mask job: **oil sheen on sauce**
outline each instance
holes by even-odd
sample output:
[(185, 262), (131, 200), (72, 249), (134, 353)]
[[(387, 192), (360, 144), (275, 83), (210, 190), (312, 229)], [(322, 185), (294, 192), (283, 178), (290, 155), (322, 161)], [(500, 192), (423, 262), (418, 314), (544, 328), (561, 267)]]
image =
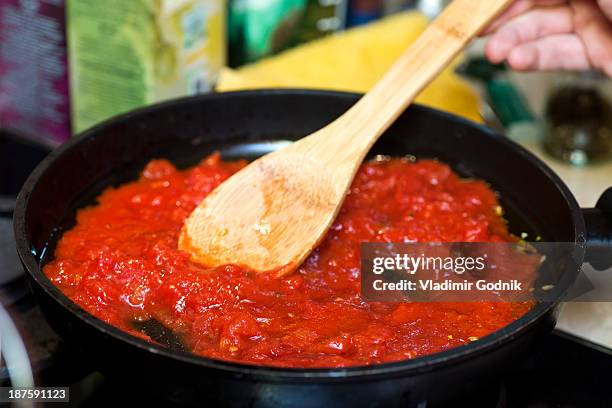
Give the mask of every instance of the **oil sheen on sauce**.
[(461, 179), (447, 166), (437, 161), (393, 159), (369, 162), (362, 165), (339, 214), (322, 243), (294, 274), (281, 278), (268, 274), (258, 274), (235, 265), (207, 268), (191, 261), (188, 254), (177, 249), (178, 238), (185, 219), (203, 198), (219, 184), (247, 163), (243, 162), (222, 162), (218, 155), (212, 155), (194, 167), (180, 172), (167, 160), (154, 160), (145, 167), (139, 180), (106, 190), (99, 196), (97, 205), (78, 211), (76, 226), (64, 234), (58, 243), (54, 258), (44, 268), (45, 273), (67, 296), (91, 314), (131, 334), (151, 340), (132, 323), (154, 319), (174, 332), (188, 350), (203, 356), (252, 364), (294, 367), (336, 367), (373, 364), (413, 358), (466, 344), (505, 326), (525, 313), (531, 305), (525, 303), (491, 302), (455, 303), (367, 303), (360, 299), (360, 242), (435, 241), (439, 242), (508, 241), (512, 239), (499, 210), (496, 194), (482, 181)]

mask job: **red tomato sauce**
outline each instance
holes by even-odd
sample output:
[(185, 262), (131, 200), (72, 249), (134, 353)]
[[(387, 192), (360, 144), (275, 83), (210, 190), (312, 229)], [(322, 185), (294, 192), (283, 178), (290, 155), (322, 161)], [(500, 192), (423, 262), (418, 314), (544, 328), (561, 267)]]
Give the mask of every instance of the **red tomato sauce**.
[(219, 184), (243, 166), (245, 162), (222, 162), (218, 155), (212, 155), (193, 168), (180, 172), (167, 160), (154, 160), (145, 167), (139, 180), (103, 192), (98, 199), (98, 204), (78, 211), (76, 226), (65, 233), (58, 243), (54, 259), (44, 267), (45, 273), (67, 296), (94, 316), (136, 336), (149, 338), (134, 327), (133, 322), (155, 319), (177, 334), (184, 345), (194, 353), (213, 358), (254, 364), (294, 367), (337, 367), (372, 364), (409, 359), (463, 345), (503, 327), (524, 314), (531, 306), (526, 303), (491, 302), (455, 303), (367, 303), (360, 299), (360, 242), (446, 241), (454, 242), (511, 240), (494, 192), (482, 181), (461, 179), (448, 166), (433, 160), (412, 161), (397, 159), (365, 163), (361, 166), (339, 215), (322, 243), (295, 273), (285, 278), (276, 278), (269, 274), (260, 274), (232, 265), (212, 269), (191, 262), (188, 254), (177, 250), (177, 241), (184, 220), (202, 199)]

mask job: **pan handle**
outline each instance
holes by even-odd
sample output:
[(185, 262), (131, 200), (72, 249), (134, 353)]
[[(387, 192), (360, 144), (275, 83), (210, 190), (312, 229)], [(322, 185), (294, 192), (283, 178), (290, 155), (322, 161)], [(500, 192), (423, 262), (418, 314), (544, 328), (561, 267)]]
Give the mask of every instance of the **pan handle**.
[(594, 208), (582, 209), (587, 231), (587, 246), (586, 250), (585, 261), (591, 264), (591, 266), (597, 270), (604, 270), (612, 267), (612, 186), (602, 194)]

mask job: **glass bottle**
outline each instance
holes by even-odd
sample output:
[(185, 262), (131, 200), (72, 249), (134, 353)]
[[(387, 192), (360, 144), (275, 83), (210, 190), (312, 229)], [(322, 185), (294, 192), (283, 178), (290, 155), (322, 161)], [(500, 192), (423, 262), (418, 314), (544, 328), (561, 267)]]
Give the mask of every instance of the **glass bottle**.
[(544, 149), (554, 157), (575, 165), (582, 165), (612, 158), (612, 80), (596, 72), (561, 74), (547, 101), (545, 112), (545, 136), (543, 141)]

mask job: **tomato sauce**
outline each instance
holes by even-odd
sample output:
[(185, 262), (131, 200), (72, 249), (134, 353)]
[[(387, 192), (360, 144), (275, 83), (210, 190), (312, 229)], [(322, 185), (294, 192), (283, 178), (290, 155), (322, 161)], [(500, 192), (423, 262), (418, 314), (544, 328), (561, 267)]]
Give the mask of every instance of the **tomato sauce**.
[(368, 162), (361, 166), (339, 215), (322, 243), (295, 273), (283, 278), (253, 272), (235, 265), (209, 268), (191, 262), (188, 254), (177, 250), (177, 242), (184, 220), (203, 198), (219, 184), (243, 166), (245, 162), (222, 162), (218, 155), (212, 155), (193, 168), (181, 171), (165, 160), (152, 160), (143, 171), (139, 180), (103, 192), (98, 199), (99, 204), (79, 210), (75, 227), (64, 233), (57, 246), (54, 259), (43, 268), (47, 276), (71, 299), (94, 316), (136, 336), (149, 338), (135, 327), (134, 322), (155, 319), (178, 335), (184, 345), (194, 353), (213, 358), (254, 364), (294, 367), (336, 367), (373, 364), (413, 358), (466, 344), (505, 326), (525, 313), (531, 306), (526, 303), (491, 302), (455, 303), (366, 303), (360, 297), (360, 242), (444, 241), (454, 242), (511, 240), (494, 192), (482, 181), (462, 179), (447, 166), (437, 161), (393, 159)]

